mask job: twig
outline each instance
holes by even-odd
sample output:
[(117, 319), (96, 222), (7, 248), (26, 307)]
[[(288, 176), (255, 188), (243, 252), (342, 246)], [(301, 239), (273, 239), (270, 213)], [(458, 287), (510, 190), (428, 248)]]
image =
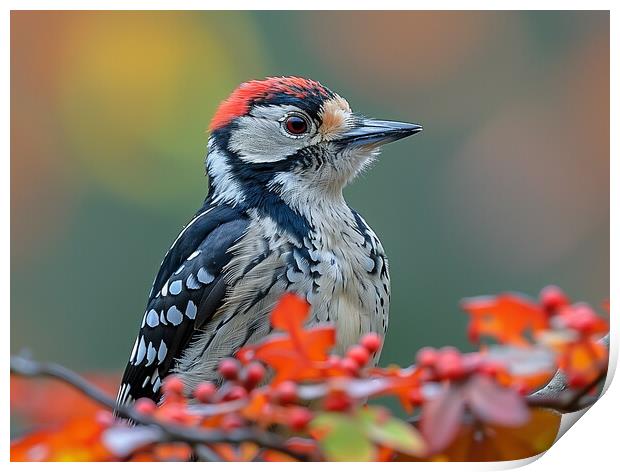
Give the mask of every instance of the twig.
[[(589, 407), (597, 401), (599, 395), (590, 396), (589, 393), (592, 389), (604, 381), (607, 375), (607, 365), (605, 365), (593, 381), (584, 387), (576, 391), (569, 389), (567, 377), (562, 371), (558, 370), (549, 383), (544, 387), (527, 397), (526, 400), (529, 405), (554, 409), (562, 413), (566, 413), (575, 412)], [(609, 334), (602, 338), (597, 342), (609, 348)]]
[(75, 372), (63, 366), (53, 363), (43, 363), (17, 355), (11, 357), (10, 364), (11, 372), (20, 375), (28, 377), (48, 377), (65, 382), (107, 408), (116, 411), (119, 416), (131, 420), (135, 423), (159, 428), (170, 442), (181, 441), (192, 445), (220, 443), (239, 444), (250, 441), (260, 447), (284, 453), (298, 460), (305, 461), (309, 459), (306, 455), (300, 454), (286, 447), (282, 438), (278, 435), (253, 428), (247, 428), (226, 432), (218, 430), (181, 426), (172, 423), (160, 421), (150, 416), (139, 413), (130, 405), (118, 405), (114, 399)]
[[(589, 407), (597, 401), (599, 395), (589, 395), (590, 391), (606, 379), (607, 371), (607, 366), (605, 366), (593, 380), (587, 385), (577, 390), (570, 390), (564, 380), (563, 384), (556, 383), (552, 389), (544, 388), (526, 398), (527, 405), (554, 409), (561, 413), (569, 413), (578, 411)], [(566, 377), (560, 372), (562, 379)], [(559, 376), (557, 373), (554, 379)]]

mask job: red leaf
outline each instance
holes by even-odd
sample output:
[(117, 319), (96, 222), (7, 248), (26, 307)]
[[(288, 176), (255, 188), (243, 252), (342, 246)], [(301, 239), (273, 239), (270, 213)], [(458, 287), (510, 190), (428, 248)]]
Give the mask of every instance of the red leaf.
[(463, 415), (465, 406), (465, 399), (460, 388), (452, 386), (445, 387), (435, 396), (424, 404), (420, 423), (420, 429), (426, 440), (429, 448), (432, 453), (442, 449), (452, 442), (456, 435), (459, 429)]
[(503, 387), (494, 382), (486, 376), (476, 375), (470, 379), (464, 389), (464, 393), (467, 399), (468, 405), (476, 417), (484, 423), (515, 427), (525, 424), (529, 418), (529, 411), (523, 398), (515, 391), (511, 389)]

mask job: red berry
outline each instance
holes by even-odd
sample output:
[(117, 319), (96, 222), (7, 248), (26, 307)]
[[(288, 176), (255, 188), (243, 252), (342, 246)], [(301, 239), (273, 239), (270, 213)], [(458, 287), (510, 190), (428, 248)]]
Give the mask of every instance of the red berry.
[(439, 356), (435, 367), (438, 375), (441, 378), (450, 380), (457, 379), (465, 375), (466, 371), (461, 354), (456, 348), (450, 347), (440, 349)]
[(369, 353), (373, 354), (379, 351), (381, 347), (381, 339), (379, 335), (373, 332), (372, 332), (365, 335), (361, 338), (360, 343)]
[(297, 385), (291, 381), (284, 381), (276, 386), (273, 393), (276, 401), (282, 404), (287, 404), (292, 403), (296, 401), (298, 397)]
[(332, 392), (324, 399), (324, 406), (325, 410), (330, 411), (344, 411), (349, 409), (352, 405), (352, 401), (346, 393), (342, 392)]
[(137, 412), (144, 415), (149, 415), (153, 413), (156, 409), (156, 405), (151, 399), (146, 397), (142, 397), (137, 400), (134, 407)]
[(539, 299), (545, 311), (550, 314), (554, 314), (560, 309), (568, 305), (570, 302), (568, 298), (562, 290), (558, 287), (553, 285), (548, 286), (543, 288), (540, 293)]
[(243, 372), (243, 382), (246, 388), (250, 389), (250, 390), (260, 383), (263, 379), (265, 375), (265, 369), (261, 363), (253, 362), (246, 367)]
[(362, 346), (358, 345), (353, 345), (355, 346), (350, 347), (347, 353), (347, 357), (355, 361), (358, 366), (361, 367), (365, 366), (368, 362), (370, 358), (369, 351)]
[(588, 333), (594, 329), (597, 323), (598, 316), (590, 306), (584, 303), (572, 305), (571, 310), (566, 310), (562, 315), (567, 327), (583, 333)]
[(169, 399), (173, 398), (177, 399), (183, 396), (184, 386), (183, 382), (178, 376), (170, 375), (163, 380), (162, 389), (163, 396)]
[(194, 390), (193, 395), (197, 400), (203, 403), (208, 403), (212, 400), (213, 396), (217, 390), (214, 384), (210, 382), (201, 382)]
[(221, 427), (225, 430), (230, 431), (242, 427), (244, 424), (243, 418), (241, 418), (237, 413), (231, 413), (224, 416), (221, 421)]
[(230, 401), (238, 400), (246, 397), (247, 396), (247, 392), (245, 388), (239, 385), (233, 385), (228, 391), (225, 395), (224, 398), (225, 400)]
[(300, 407), (292, 409), (288, 418), (288, 424), (290, 428), (296, 431), (299, 431), (304, 429), (313, 418), (312, 414), (307, 408)]
[(224, 358), (219, 364), (218, 370), (221, 376), (228, 380), (236, 380), (238, 377), (240, 369), (240, 363), (236, 359), (230, 358)]
[(419, 367), (433, 367), (436, 363), (438, 359), (438, 351), (435, 349), (430, 347), (426, 347), (419, 350), (416, 356), (416, 362)]
[(340, 367), (348, 373), (348, 374), (353, 375), (357, 375), (360, 367), (357, 361), (349, 357), (346, 357), (340, 360)]
[(464, 376), (466, 372), (463, 368), (462, 364), (458, 363), (448, 362), (442, 362), (437, 368), (438, 375), (442, 378), (448, 380), (454, 380), (460, 378)]

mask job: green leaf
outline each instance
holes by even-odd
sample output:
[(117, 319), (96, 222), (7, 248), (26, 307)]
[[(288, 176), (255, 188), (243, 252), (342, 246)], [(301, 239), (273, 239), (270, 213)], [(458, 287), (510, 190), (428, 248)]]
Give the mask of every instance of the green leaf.
[(366, 432), (357, 418), (346, 415), (333, 413), (326, 413), (318, 416), (311, 422), (311, 428), (318, 432), (319, 440), (319, 444), (323, 453), (328, 461), (372, 461), (375, 457), (375, 448), (371, 441), (366, 437)]
[(392, 417), (385, 411), (376, 407), (368, 407), (364, 411), (360, 411), (360, 418), (361, 418), (368, 437), (378, 444), (388, 447), (396, 451), (419, 456), (423, 455), (427, 449), (424, 440), (419, 432), (411, 425), (397, 418)]
[(368, 434), (372, 440), (379, 444), (386, 446), (397, 451), (419, 456), (424, 454), (426, 449), (424, 441), (419, 432), (412, 426), (401, 420), (396, 418), (392, 418), (384, 423), (371, 425), (368, 430)]

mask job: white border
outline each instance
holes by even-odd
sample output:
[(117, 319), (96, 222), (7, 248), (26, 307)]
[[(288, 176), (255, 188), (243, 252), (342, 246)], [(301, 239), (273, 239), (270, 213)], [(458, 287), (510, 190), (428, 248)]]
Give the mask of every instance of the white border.
[[(142, 1), (120, 0), (80, 2), (73, 0), (55, 1), (31, 0), (19, 1), (9, 0), (2, 23), (1, 63), (5, 65), (2, 76), (5, 108), (2, 117), (2, 140), (5, 151), (4, 170), (2, 177), (2, 212), (6, 230), (2, 231), (3, 260), (7, 261), (1, 277), (6, 294), (10, 283), (9, 263), (10, 255), (9, 237), (10, 213), (9, 201), (10, 195), (10, 110), (9, 106), (10, 88), (10, 9), (69, 9), (92, 10), (115, 9), (162, 9), (171, 10), (188, 9), (192, 10), (211, 9), (215, 10), (276, 9), (303, 10), (311, 6), (317, 9), (448, 10), (478, 9), (503, 10), (541, 10), (560, 9), (583, 10), (611, 10), (611, 130), (618, 129), (618, 104), (617, 85), (620, 79), (618, 72), (618, 27), (616, 2), (591, 0), (587, 2), (567, 1), (507, 1), (497, 2), (474, 0), (466, 2), (439, 0), (432, 2), (414, 2), (384, 0), (380, 2), (315, 0), (311, 3), (276, 0), (256, 2), (237, 0), (222, 2), (209, 2), (193, 0), (159, 1)], [(390, 464), (385, 467), (410, 470), (447, 469), (456, 470), (495, 470), (511, 468), (529, 463), (529, 470), (586, 470), (590, 468), (608, 470), (618, 463), (615, 454), (618, 438), (613, 432), (618, 424), (620, 404), (620, 388), (617, 381), (612, 383), (604, 397), (555, 445), (537, 461), (518, 461), (514, 463), (437, 463), (433, 464), (415, 463)], [(4, 460), (9, 461), (9, 387), (7, 381), (0, 392), (3, 411)], [(611, 184), (611, 241), (620, 240), (617, 215), (619, 189)], [(5, 364), (5, 377), (8, 381), (9, 337), (9, 311), (5, 303), (3, 330), (3, 357)], [(611, 282), (610, 299), (618, 301), (620, 293), (616, 271), (618, 252), (611, 246)], [(611, 181), (618, 183), (618, 137), (611, 133)], [(285, 467), (290, 468), (290, 464), (253, 464), (246, 465), (254, 470)], [(618, 344), (615, 315), (612, 319), (612, 347), (615, 354)], [(79, 464), (48, 464), (44, 466), (63, 471), (65, 467), (85, 467)], [(229, 469), (244, 466), (236, 464), (217, 464), (212, 467)], [(150, 463), (143, 467), (164, 469), (172, 465)], [(37, 467), (33, 464), (10, 464), (14, 468)], [(374, 464), (355, 464), (356, 468), (369, 470)], [(336, 470), (337, 464), (322, 464), (321, 468)], [(87, 467), (102, 468), (110, 465), (93, 463)], [(123, 464), (119, 467), (139, 468), (139, 464)], [(203, 464), (187, 464), (186, 467), (210, 467)], [(316, 467), (310, 464), (299, 464), (294, 467)]]

